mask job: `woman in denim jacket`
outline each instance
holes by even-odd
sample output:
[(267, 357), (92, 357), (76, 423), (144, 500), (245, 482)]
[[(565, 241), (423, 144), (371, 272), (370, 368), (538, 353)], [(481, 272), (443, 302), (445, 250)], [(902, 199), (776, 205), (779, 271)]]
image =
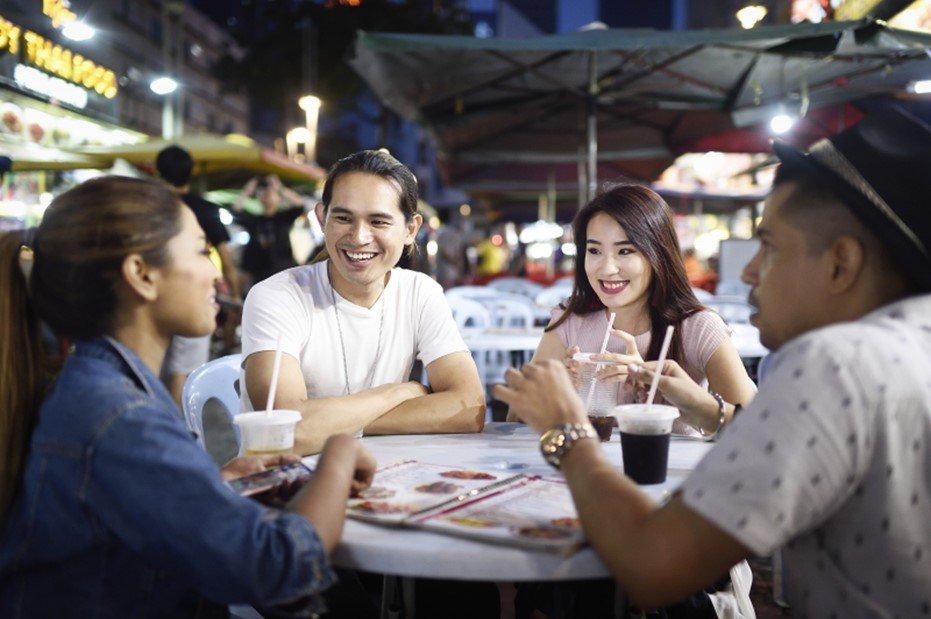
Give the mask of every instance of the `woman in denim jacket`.
[[(283, 456), (239, 458), (220, 470), (192, 437), (157, 374), (170, 336), (201, 336), (214, 330), (216, 270), (208, 258), (204, 235), (193, 216), (164, 185), (137, 179), (110, 177), (91, 180), (59, 196), (47, 210), (31, 249), (23, 246), (24, 233), (0, 235), (0, 561), (0, 617), (91, 616), (225, 616), (228, 604), (245, 603), (300, 615), (322, 611), (317, 594), (335, 581), (326, 558), (341, 536), (346, 497), (371, 483), (375, 462), (357, 441), (340, 434), (327, 443), (312, 481), (282, 510), (271, 509), (237, 495), (223, 481), (293, 459)], [(76, 346), (54, 378), (40, 337), (40, 320)]]

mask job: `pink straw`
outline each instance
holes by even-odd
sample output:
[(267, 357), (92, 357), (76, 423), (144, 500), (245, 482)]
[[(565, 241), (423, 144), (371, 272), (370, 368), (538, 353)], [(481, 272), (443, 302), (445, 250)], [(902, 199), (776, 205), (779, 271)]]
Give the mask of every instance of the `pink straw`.
[[(607, 326), (599, 354), (604, 354), (610, 337), (610, 332), (613, 326), (615, 320), (616, 314), (612, 312), (609, 316)], [(586, 399), (586, 410), (588, 410), (594, 393), (596, 379), (593, 373), (589, 390)], [(595, 368), (595, 373), (601, 366), (600, 362)]]
[(266, 406), (266, 415), (270, 415), (274, 405), (280, 368), (282, 352), (281, 341), (281, 333), (279, 336), (276, 347), (276, 351), (274, 359), (272, 376)]
[(664, 339), (657, 362), (656, 368), (654, 372), (653, 379), (646, 403), (648, 412), (652, 404), (657, 390), (659, 380), (662, 372), (662, 368), (667, 354), (674, 328), (671, 324), (667, 328)]

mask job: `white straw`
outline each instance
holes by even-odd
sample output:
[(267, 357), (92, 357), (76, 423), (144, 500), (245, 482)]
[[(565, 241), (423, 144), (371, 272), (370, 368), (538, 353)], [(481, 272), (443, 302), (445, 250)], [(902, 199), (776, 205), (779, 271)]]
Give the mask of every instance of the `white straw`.
[[(616, 315), (615, 313), (610, 313), (608, 320), (608, 323), (600, 350), (600, 354), (604, 354), (610, 337), (610, 332), (613, 327)], [(586, 400), (586, 410), (588, 410), (594, 393), (596, 379), (594, 373), (593, 374)], [(598, 364), (595, 368), (594, 372), (601, 368), (601, 364)]]
[(652, 404), (656, 393), (664, 362), (667, 354), (674, 328), (671, 324), (667, 328), (662, 346), (659, 355), (653, 377), (646, 404), (648, 411)]
[(274, 405), (277, 386), (280, 369), (280, 365), (282, 353), (281, 340), (281, 334), (280, 334), (277, 342), (272, 374), (266, 406), (266, 414), (270, 415)]

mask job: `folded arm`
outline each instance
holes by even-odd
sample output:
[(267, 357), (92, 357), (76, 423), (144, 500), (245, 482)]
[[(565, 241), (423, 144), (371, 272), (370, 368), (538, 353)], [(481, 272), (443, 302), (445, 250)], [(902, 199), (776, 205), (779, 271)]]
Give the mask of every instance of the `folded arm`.
[[(389, 411), (406, 401), (426, 395), (426, 389), (418, 383), (411, 382), (382, 385), (352, 395), (312, 399), (308, 397), (303, 375), (298, 359), (283, 353), (274, 407), (278, 409), (290, 409), (299, 411), (303, 416), (296, 429), (295, 450), (302, 454), (316, 453), (321, 450), (327, 438), (338, 433), (355, 434)], [(275, 355), (272, 350), (250, 354), (245, 363), (246, 387), (254, 409), (263, 409), (267, 400)]]
[(448, 354), (433, 361), (425, 367), (432, 390), (429, 394), (406, 400), (372, 421), (365, 429), (366, 434), (462, 433), (481, 431), (484, 425), (485, 399), (474, 361), (469, 353), (463, 351)]

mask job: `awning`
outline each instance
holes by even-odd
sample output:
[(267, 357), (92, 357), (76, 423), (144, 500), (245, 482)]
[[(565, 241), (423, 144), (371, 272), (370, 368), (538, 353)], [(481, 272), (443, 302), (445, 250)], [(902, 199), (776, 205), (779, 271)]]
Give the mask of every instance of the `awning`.
[(79, 154), (55, 148), (41, 146), (33, 143), (25, 143), (0, 141), (0, 155), (9, 156), (13, 160), (12, 171), (62, 170), (92, 168), (106, 168), (109, 164), (104, 160), (94, 156)]
[(140, 144), (104, 147), (85, 147), (81, 152), (88, 156), (113, 160), (121, 158), (137, 165), (147, 165), (154, 169), (155, 158), (160, 151), (170, 145), (177, 145), (189, 151), (195, 162), (194, 175), (233, 169), (244, 169), (259, 174), (276, 174), (284, 180), (303, 182), (323, 180), (327, 172), (317, 165), (296, 163), (283, 154), (258, 144), (246, 136), (232, 134), (224, 136), (213, 134), (191, 134), (168, 140), (152, 138)]

